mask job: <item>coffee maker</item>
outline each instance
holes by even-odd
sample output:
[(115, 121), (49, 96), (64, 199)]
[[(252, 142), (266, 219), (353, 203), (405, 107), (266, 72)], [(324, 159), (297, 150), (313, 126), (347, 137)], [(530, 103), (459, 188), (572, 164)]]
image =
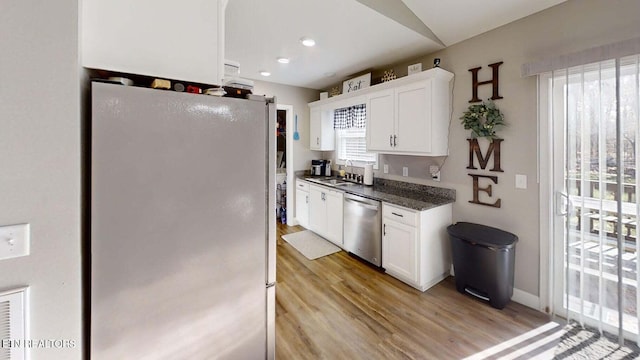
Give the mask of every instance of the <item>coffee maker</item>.
[(311, 169), (311, 175), (318, 176), (331, 176), (331, 160), (312, 160)]

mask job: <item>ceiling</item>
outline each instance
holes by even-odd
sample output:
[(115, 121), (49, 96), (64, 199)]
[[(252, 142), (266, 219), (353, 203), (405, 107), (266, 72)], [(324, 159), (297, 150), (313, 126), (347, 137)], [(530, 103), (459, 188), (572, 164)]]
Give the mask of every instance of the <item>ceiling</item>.
[[(229, 0), (226, 12), (225, 58), (240, 63), (240, 77), (316, 89), (324, 89), (347, 78), (356, 73), (428, 54), (558, 4), (566, 0), (494, 0), (488, 1), (465, 0)], [(304, 37), (308, 37), (317, 41), (315, 47), (304, 47), (299, 40)], [(277, 62), (278, 57), (290, 58), (288, 65)], [(269, 77), (260, 76), (261, 70), (272, 73)]]

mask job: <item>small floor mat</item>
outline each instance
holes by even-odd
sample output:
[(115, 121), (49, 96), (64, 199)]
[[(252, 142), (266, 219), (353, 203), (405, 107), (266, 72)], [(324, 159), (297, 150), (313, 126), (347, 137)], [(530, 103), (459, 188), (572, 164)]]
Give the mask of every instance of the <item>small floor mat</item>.
[(283, 239), (306, 257), (311, 260), (335, 253), (341, 250), (340, 248), (331, 243), (327, 240), (317, 235), (311, 231), (307, 230), (281, 236)]

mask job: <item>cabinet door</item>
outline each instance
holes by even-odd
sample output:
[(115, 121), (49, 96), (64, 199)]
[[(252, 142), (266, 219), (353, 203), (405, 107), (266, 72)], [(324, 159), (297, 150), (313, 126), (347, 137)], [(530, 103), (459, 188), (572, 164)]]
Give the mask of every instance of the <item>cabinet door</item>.
[(311, 108), (310, 111), (310, 150), (319, 150), (321, 147), (320, 139), (321, 141), (321, 131), (322, 127), (321, 120), (321, 112), (320, 108)]
[(326, 198), (325, 194), (322, 188), (315, 186), (310, 186), (309, 197), (309, 229), (322, 236), (326, 236), (327, 222), (325, 198)]
[(164, 78), (221, 85), (224, 72), (225, 46), (225, 18), (226, 0), (198, 0), (185, 2), (175, 1), (144, 1), (111, 0), (107, 1), (83, 1), (81, 14), (82, 26), (82, 66), (92, 68)]
[(322, 107), (315, 107), (310, 109), (310, 150), (331, 151), (335, 150), (335, 132), (333, 126), (333, 111), (334, 110)]
[(343, 246), (343, 200), (344, 196), (342, 192), (334, 191), (329, 191), (326, 196), (327, 214), (327, 239), (341, 247)]
[(388, 151), (394, 149), (394, 118), (395, 114), (394, 109), (394, 89), (390, 89), (370, 94), (367, 98), (367, 125), (366, 129), (367, 137), (367, 151)]
[[(396, 115), (397, 123), (396, 127), (397, 141), (395, 151), (410, 152), (430, 153), (432, 143), (431, 108), (431, 79), (417, 83), (397, 88), (395, 93), (396, 103)], [(448, 134), (441, 134), (442, 137)]]
[(386, 219), (383, 219), (383, 242), (382, 265), (386, 272), (404, 279), (413, 283), (417, 283), (417, 264), (418, 248), (416, 228), (411, 226)]
[(325, 151), (335, 151), (335, 141), (334, 118), (334, 109), (322, 107), (320, 115), (321, 122), (320, 141), (320, 150)]
[(296, 190), (296, 218), (300, 226), (307, 228), (309, 227), (308, 221), (309, 221), (309, 191)]

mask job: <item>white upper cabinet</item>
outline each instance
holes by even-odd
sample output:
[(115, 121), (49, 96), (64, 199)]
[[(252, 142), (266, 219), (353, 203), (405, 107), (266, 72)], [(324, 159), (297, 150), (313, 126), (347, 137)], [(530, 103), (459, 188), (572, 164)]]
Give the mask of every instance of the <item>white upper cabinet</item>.
[(368, 151), (376, 151), (382, 153), (433, 156), (448, 156), (448, 132), (450, 117), (450, 97), (448, 81), (436, 78), (428, 78), (417, 82), (370, 94), (368, 102), (367, 147)]
[[(454, 74), (440, 68), (433, 68), (420, 73), (376, 85), (357, 91), (357, 95), (350, 93), (310, 103), (312, 122), (315, 109), (340, 108), (347, 104), (365, 103), (367, 115), (367, 151), (405, 155), (434, 156), (448, 156), (448, 131), (451, 118), (451, 92), (450, 85)], [(314, 141), (318, 142), (320, 138), (312, 139), (312, 150)], [(320, 117), (320, 111), (315, 116)]]
[(224, 23), (227, 0), (195, 0), (185, 1), (163, 0), (83, 0), (82, 5), (82, 63), (84, 67), (211, 84), (220, 84), (224, 73)]
[(310, 150), (331, 151), (335, 150), (335, 132), (333, 126), (333, 111), (320, 107), (314, 107), (310, 109)]
[[(431, 88), (432, 80), (426, 80), (415, 84), (407, 85), (396, 89), (395, 92), (396, 113), (395, 118), (396, 122), (394, 144), (394, 151), (426, 153), (430, 154), (432, 151), (432, 145), (433, 141), (432, 136), (431, 97)], [(446, 155), (440, 151), (436, 151), (437, 154)], [(438, 136), (447, 135), (445, 134), (439, 134)], [(446, 148), (442, 150), (446, 152)]]
[(394, 150), (393, 141), (393, 136), (395, 132), (395, 124), (394, 120), (395, 114), (395, 110), (394, 89), (389, 89), (369, 94), (366, 105), (367, 111), (367, 141), (368, 139), (367, 149), (384, 152)]

